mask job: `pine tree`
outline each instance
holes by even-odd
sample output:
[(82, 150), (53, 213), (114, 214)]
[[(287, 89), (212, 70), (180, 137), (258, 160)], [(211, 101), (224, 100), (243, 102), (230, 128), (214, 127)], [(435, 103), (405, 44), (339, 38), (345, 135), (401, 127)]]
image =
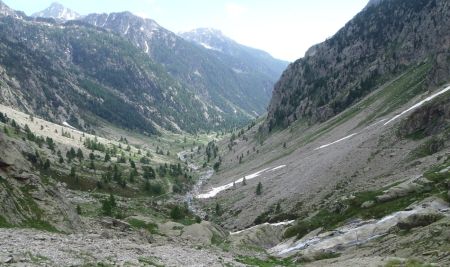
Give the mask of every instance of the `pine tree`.
[(245, 175), (242, 182), (243, 186), (247, 185), (247, 181)]
[(276, 213), (280, 213), (281, 211), (281, 204), (279, 203), (277, 203), (275, 211)]
[(80, 205), (77, 205), (76, 210), (78, 215), (81, 215), (82, 213), (82, 211)]
[(216, 203), (215, 210), (215, 214), (218, 216), (220, 216), (222, 212), (221, 207), (219, 203)]
[(102, 201), (102, 210), (104, 215), (108, 216), (112, 216), (114, 211), (117, 206), (114, 196), (111, 193), (109, 197), (109, 198)]
[(259, 182), (256, 188), (256, 195), (261, 195), (262, 193), (262, 184), (263, 183)]
[(49, 159), (46, 159), (46, 160), (43, 166), (43, 169), (46, 170), (50, 169), (50, 163)]
[(77, 154), (76, 155), (79, 161), (82, 162), (80, 161), (85, 158), (84, 157), (82, 150), (79, 148), (78, 147)]
[(76, 169), (73, 165), (71, 168), (70, 175), (71, 178), (75, 179), (76, 183), (80, 182), (79, 181), (79, 179), (77, 175), (76, 174)]
[(88, 167), (92, 170), (95, 170), (95, 168), (96, 170), (95, 165), (93, 160), (90, 161), (90, 166)]

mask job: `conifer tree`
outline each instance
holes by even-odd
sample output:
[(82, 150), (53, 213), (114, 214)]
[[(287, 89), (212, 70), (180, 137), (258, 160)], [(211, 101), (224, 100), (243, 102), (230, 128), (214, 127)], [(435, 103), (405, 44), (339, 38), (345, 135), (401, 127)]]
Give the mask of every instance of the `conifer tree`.
[(261, 195), (262, 193), (262, 184), (263, 183), (259, 182), (256, 188), (256, 195)]

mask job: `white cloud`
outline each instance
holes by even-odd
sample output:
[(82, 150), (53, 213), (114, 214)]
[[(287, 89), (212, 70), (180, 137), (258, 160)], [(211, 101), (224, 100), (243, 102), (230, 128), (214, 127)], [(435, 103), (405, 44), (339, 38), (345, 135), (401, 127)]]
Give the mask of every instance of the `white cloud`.
[(225, 10), (228, 15), (235, 17), (239, 16), (245, 13), (247, 10), (245, 6), (234, 3), (227, 3), (225, 6)]
[(138, 16), (143, 18), (154, 19), (156, 13), (161, 13), (162, 9), (157, 1), (158, 0), (145, 0), (143, 1), (139, 0), (139, 4), (140, 2), (139, 9), (132, 12), (133, 13)]
[(150, 18), (149, 14), (145, 12), (133, 12), (133, 14), (142, 18)]

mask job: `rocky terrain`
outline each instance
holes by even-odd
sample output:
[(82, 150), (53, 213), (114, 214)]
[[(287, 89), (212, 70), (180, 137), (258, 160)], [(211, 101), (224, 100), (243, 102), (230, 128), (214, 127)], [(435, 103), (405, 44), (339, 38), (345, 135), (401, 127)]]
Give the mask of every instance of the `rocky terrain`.
[(234, 260), (232, 255), (219, 249), (204, 247), (204, 243), (191, 242), (188, 237), (175, 237), (177, 241), (163, 240), (155, 240), (145, 232), (123, 232), (105, 229), (91, 229), (88, 233), (67, 234), (49, 233), (26, 229), (0, 229), (0, 238), (5, 241), (0, 245), (0, 262), (9, 266), (94, 266), (102, 265), (111, 266), (222, 266), (226, 265), (239, 266), (245, 266)]

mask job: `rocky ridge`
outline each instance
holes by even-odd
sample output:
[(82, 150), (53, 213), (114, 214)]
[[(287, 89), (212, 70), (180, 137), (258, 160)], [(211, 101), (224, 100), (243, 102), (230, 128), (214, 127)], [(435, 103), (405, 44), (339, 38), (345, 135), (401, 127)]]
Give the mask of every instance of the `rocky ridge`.
[(374, 5), (370, 5), (358, 14), (332, 37), (308, 50), (304, 57), (291, 64), (276, 84), (271, 102), (269, 106), (265, 130), (270, 130), (276, 127), (284, 128), (296, 120), (305, 120), (311, 123), (324, 121), (341, 112), (397, 75), (424, 61), (431, 61), (432, 69), (426, 74), (422, 90), (438, 85), (447, 80), (450, 66), (448, 59), (449, 31), (448, 1), (420, 0), (409, 1), (387, 0)]

